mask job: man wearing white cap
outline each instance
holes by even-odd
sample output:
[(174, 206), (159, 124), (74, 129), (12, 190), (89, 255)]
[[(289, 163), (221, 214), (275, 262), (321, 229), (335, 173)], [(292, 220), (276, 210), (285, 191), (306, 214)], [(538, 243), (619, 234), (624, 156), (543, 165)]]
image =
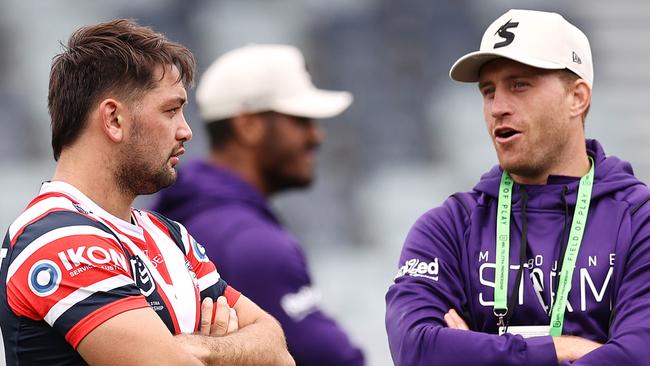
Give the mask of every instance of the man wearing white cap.
[(197, 89), (197, 100), (207, 129), (212, 151), (206, 160), (192, 162), (180, 170), (177, 183), (162, 193), (154, 209), (184, 224), (204, 246), (210, 258), (219, 258), (219, 271), (225, 277), (234, 279), (230, 282), (279, 320), (286, 334), (289, 348), (298, 365), (364, 365), (363, 355), (336, 323), (320, 310), (318, 292), (313, 288), (303, 253), (297, 240), (282, 225), (267, 203), (271, 195), (290, 188), (308, 186), (313, 178), (316, 151), (325, 135), (313, 119), (334, 117), (343, 112), (353, 101), (349, 92), (320, 90), (313, 85), (301, 52), (294, 47), (283, 45), (252, 45), (228, 52), (216, 60), (202, 76)]
[(485, 122), (500, 163), (484, 175), (472, 191), (454, 194), (441, 205), (423, 214), (408, 234), (401, 255), (398, 273), (387, 294), (386, 324), (392, 356), (397, 365), (646, 365), (647, 346), (650, 342), (650, 309), (647, 305), (650, 281), (650, 190), (634, 177), (630, 164), (606, 154), (597, 140), (585, 139), (584, 122), (591, 100), (593, 72), (589, 42), (584, 34), (558, 14), (524, 10), (510, 10), (491, 24), (482, 37), (480, 50), (460, 58), (449, 71), (452, 79), (463, 82), (477, 82), (482, 97)]

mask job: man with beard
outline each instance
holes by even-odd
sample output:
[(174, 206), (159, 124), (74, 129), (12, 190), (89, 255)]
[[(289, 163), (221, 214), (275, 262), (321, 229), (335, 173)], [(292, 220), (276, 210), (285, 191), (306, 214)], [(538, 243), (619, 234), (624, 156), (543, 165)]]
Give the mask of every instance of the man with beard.
[(406, 238), (397, 275), (387, 294), (386, 324), (391, 352), (396, 365), (647, 365), (650, 336), (650, 308), (647, 304), (650, 285), (650, 189), (634, 176), (630, 164), (606, 153), (597, 140), (585, 139), (584, 121), (590, 105), (594, 78), (590, 46), (585, 34), (558, 14), (525, 10), (510, 10), (492, 23), (484, 33), (479, 50), (463, 56), (451, 67), (450, 78), (463, 82), (476, 82), (482, 96), (484, 119), (499, 161), (470, 192), (457, 193), (418, 219)]
[(81, 28), (72, 35), (64, 51), (55, 57), (51, 71), (48, 104), (51, 117), (53, 153), (57, 164), (52, 181), (43, 184), (39, 194), (9, 228), (0, 250), (0, 363), (12, 365), (293, 365), (279, 324), (250, 300), (225, 283), (204, 251), (183, 226), (160, 215), (130, 207), (137, 195), (154, 193), (176, 180), (175, 168), (192, 133), (182, 113), (187, 96), (185, 87), (192, 82), (195, 64), (191, 51), (148, 28), (127, 20), (116, 20)]
[(297, 240), (284, 228), (266, 201), (271, 196), (289, 188), (309, 186), (313, 178), (315, 152), (325, 136), (313, 119), (334, 117), (346, 109), (353, 99), (350, 93), (320, 90), (311, 83), (302, 54), (294, 47), (283, 45), (252, 45), (228, 52), (214, 62), (203, 75), (197, 89), (197, 100), (207, 128), (211, 151), (207, 159), (190, 163), (179, 171), (179, 179), (175, 185), (161, 192), (160, 198), (153, 209), (183, 223), (205, 247), (209, 258), (219, 258), (219, 269), (233, 284), (280, 321), (286, 334), (289, 350), (299, 365), (363, 365), (363, 356), (337, 324), (320, 310), (318, 293), (312, 286), (304, 255)]

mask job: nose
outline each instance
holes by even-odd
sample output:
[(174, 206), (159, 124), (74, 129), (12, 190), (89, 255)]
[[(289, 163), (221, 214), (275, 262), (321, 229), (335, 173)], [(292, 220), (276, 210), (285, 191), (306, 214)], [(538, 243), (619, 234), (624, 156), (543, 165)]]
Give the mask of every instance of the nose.
[(320, 145), (324, 141), (326, 137), (326, 133), (325, 131), (316, 120), (311, 120), (310, 127), (310, 134), (312, 141), (316, 144)]
[(494, 92), (494, 96), (490, 102), (490, 112), (492, 117), (497, 119), (512, 113), (512, 107), (509, 96), (508, 92), (500, 88), (496, 88)]
[(190, 141), (192, 138), (192, 131), (183, 114), (182, 113), (181, 118), (181, 122), (179, 127), (177, 131), (177, 139), (184, 142)]

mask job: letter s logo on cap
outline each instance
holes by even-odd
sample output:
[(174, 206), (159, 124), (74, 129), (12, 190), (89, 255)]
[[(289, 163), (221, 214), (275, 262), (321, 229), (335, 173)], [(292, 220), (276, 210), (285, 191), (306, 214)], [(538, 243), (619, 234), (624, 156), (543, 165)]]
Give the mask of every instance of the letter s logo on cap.
[(508, 31), (509, 28), (515, 28), (520, 24), (517, 22), (511, 23), (512, 19), (511, 19), (499, 28), (495, 34), (505, 39), (504, 41), (496, 43), (493, 47), (494, 49), (507, 46), (512, 43), (515, 37), (514, 33)]

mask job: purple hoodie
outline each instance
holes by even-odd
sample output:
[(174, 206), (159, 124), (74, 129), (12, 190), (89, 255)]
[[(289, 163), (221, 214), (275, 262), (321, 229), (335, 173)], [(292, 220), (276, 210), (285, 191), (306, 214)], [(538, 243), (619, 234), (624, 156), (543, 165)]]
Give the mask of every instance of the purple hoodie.
[[(495, 238), (498, 191), (502, 171), (497, 165), (481, 179), (471, 192), (454, 194), (438, 207), (420, 217), (408, 234), (401, 255), (398, 273), (386, 296), (386, 324), (392, 356), (396, 365), (558, 365), (551, 336), (524, 338), (517, 335), (497, 335), (496, 318), (493, 313), (495, 258)], [(573, 365), (642, 365), (650, 363), (648, 352), (650, 345), (650, 203), (650, 190), (635, 178), (630, 164), (615, 157), (606, 157), (600, 143), (587, 139), (588, 154), (595, 160), (595, 177), (587, 225), (573, 275), (563, 333), (590, 339), (605, 345), (577, 360)], [(515, 185), (512, 203), (509, 284), (508, 299), (512, 292), (518, 267), (522, 220), (524, 214), (528, 221), (528, 250), (516, 305), (510, 325), (548, 325), (550, 321), (547, 310), (552, 296), (549, 290), (556, 281), (557, 264), (561, 243), (565, 246), (574, 209), (579, 178), (550, 176), (546, 185)], [(457, 330), (446, 327), (443, 316), (451, 308), (457, 309), (472, 331)], [(524, 188), (528, 192), (527, 208), (523, 213), (521, 192)]]
[(196, 240), (204, 246), (209, 257), (218, 260), (218, 271), (231, 285), (272, 315), (281, 323), (287, 339), (289, 350), (299, 365), (345, 365), (358, 366), (364, 364), (363, 354), (348, 338), (338, 325), (319, 308), (317, 291), (313, 290), (304, 254), (295, 237), (285, 230), (268, 206), (264, 197), (252, 186), (231, 172), (200, 161), (192, 161), (180, 170), (177, 182), (161, 193), (153, 209), (172, 219), (183, 223)]

